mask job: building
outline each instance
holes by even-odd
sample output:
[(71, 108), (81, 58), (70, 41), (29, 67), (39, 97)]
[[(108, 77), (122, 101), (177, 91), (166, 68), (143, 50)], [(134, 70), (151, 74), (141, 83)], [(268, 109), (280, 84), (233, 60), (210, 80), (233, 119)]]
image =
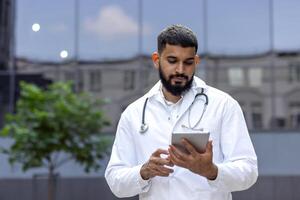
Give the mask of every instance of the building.
[[(265, 54), (246, 56), (206, 56), (205, 60), (198, 71), (198, 73), (209, 84), (227, 92), (239, 101), (244, 113), (249, 129), (258, 131), (271, 130), (288, 130), (300, 128), (300, 54), (296, 52), (288, 53)], [(124, 60), (104, 61), (80, 61), (77, 66), (73, 62), (59, 63), (54, 63), (38, 62), (23, 60), (18, 60), (18, 69), (19, 73), (38, 73), (43, 74), (44, 78), (56, 81), (61, 81), (72, 80), (77, 83), (81, 90), (92, 92), (97, 98), (101, 98), (106, 100), (105, 110), (111, 120), (112, 125), (107, 131), (114, 132), (121, 113), (129, 104), (149, 90), (158, 79), (158, 73), (154, 68), (150, 57), (146, 56), (142, 56)]]
[(9, 60), (11, 60), (11, 56), (13, 55), (14, 30), (15, 18), (14, 19), (15, 5), (14, 6), (15, 1), (13, 0), (0, 0), (0, 70), (3, 70), (8, 69), (9, 64)]
[(236, 56), (228, 57), (224, 56), (212, 57), (208, 59), (206, 69), (206, 80), (212, 85), (231, 94), (234, 98), (238, 100), (243, 110), (248, 125), (250, 129), (255, 130), (282, 129), (299, 129), (300, 125), (300, 52), (281, 52), (274, 54), (265, 54), (250, 56)]
[(90, 92), (97, 98), (101, 98), (105, 100), (106, 103), (104, 109), (112, 125), (105, 131), (113, 132), (117, 125), (121, 112), (133, 101), (138, 98), (158, 80), (158, 74), (153, 68), (151, 59), (145, 56), (145, 57), (127, 59), (125, 60), (103, 61), (100, 62), (96, 61), (79, 61), (77, 66), (72, 62), (60, 63), (42, 62), (38, 62), (23, 60), (18, 60), (18, 72), (24, 74), (33, 74), (31, 73), (43, 74), (44, 78), (54, 81), (72, 81), (79, 86), (80, 91)]
[[(298, 188), (300, 177), (299, 169), (300, 163), (298, 159), (294, 159), (299, 151), (299, 129), (295, 131), (285, 131), (299, 127), (300, 113), (298, 107), (300, 99), (300, 70), (299, 64), (300, 57), (298, 53), (278, 53), (274, 55), (266, 54), (247, 56), (206, 56), (201, 68), (197, 73), (202, 75), (207, 83), (228, 92), (239, 101), (245, 114), (251, 133), (258, 132), (250, 135), (259, 159), (259, 172), (260, 176), (256, 184), (247, 191), (233, 193), (234, 198), (246, 200), (263, 200), (283, 199), (294, 200), (299, 199), (300, 195)], [(82, 91), (92, 92), (96, 97), (106, 99), (105, 109), (112, 121), (112, 125), (107, 131), (114, 132), (121, 113), (126, 106), (146, 92), (158, 79), (158, 73), (153, 67), (150, 57), (144, 56), (125, 60), (103, 61), (81, 61), (76, 64), (71, 62), (59, 63), (30, 61), (23, 59), (18, 59), (18, 73), (23, 75), (32, 74), (41, 74), (43, 79), (49, 79), (53, 81), (59, 81), (74, 80)], [(116, 199), (111, 193), (103, 177), (103, 170), (89, 175), (77, 164), (71, 162), (59, 170), (61, 177), (58, 182), (57, 199), (92, 199), (100, 195), (103, 199)], [(0, 155), (0, 160), (3, 164), (0, 185), (3, 185), (1, 193), (4, 198), (9, 199), (13, 196), (18, 199), (33, 199), (43, 199), (46, 192), (46, 179), (37, 180), (31, 178), (34, 173), (42, 172), (42, 168), (23, 173), (19, 167), (12, 172), (5, 157)], [(5, 140), (0, 140), (0, 145), (6, 145), (11, 141)], [(265, 131), (273, 128), (280, 129), (280, 131), (270, 131), (266, 133)], [(15, 193), (15, 187), (21, 188), (19, 193)], [(107, 159), (105, 159), (102, 166), (106, 166)], [(274, 114), (276, 120), (271, 120)], [(91, 191), (87, 195), (86, 190)], [(137, 199), (137, 197), (127, 199)]]

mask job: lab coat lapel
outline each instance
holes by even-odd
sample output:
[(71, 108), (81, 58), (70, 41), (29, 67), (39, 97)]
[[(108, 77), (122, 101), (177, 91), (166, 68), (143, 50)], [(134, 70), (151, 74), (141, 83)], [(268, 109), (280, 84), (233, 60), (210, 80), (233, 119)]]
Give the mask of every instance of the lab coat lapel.
[(175, 124), (178, 122), (183, 115), (189, 108), (193, 102), (195, 97), (195, 95), (193, 89), (191, 89), (184, 95), (183, 100), (180, 108), (179, 115), (179, 116)]
[(199, 77), (194, 76), (194, 80), (192, 88), (184, 95), (182, 105), (180, 109), (179, 116), (178, 120), (185, 113), (194, 101), (197, 93), (201, 92), (202, 88), (206, 89), (206, 85), (205, 82), (198, 78)]

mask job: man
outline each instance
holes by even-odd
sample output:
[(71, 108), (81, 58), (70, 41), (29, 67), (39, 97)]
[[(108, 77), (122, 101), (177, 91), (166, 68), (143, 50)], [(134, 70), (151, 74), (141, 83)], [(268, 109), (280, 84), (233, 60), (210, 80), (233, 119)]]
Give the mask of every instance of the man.
[[(255, 183), (258, 175), (257, 168), (257, 158), (251, 142), (241, 109), (237, 102), (227, 94), (207, 85), (200, 79), (194, 75), (196, 67), (200, 60), (197, 54), (198, 45), (196, 35), (189, 29), (180, 25), (173, 25), (163, 30), (158, 37), (158, 51), (152, 54), (152, 58), (155, 68), (159, 70), (160, 81), (145, 95), (133, 103), (123, 112), (118, 126), (110, 160), (105, 173), (105, 177), (113, 193), (119, 197), (128, 197), (138, 195), (140, 199), (163, 200), (168, 199), (177, 200), (192, 199), (211, 200), (232, 200), (231, 192), (245, 190)], [(206, 146), (205, 152), (200, 152), (187, 140), (183, 138), (182, 143), (188, 152), (183, 151), (170, 144), (172, 133), (177, 132), (188, 132), (202, 129), (210, 131), (210, 140)], [(207, 98), (207, 102), (204, 95), (195, 96), (203, 91)]]

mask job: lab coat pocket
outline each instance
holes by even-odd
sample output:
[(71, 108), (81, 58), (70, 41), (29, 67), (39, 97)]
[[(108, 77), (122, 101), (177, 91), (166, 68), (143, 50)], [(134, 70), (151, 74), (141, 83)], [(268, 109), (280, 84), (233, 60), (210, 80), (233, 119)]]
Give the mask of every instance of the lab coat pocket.
[(210, 140), (212, 140), (213, 150), (213, 162), (216, 163), (220, 163), (223, 159), (223, 155), (221, 151), (221, 145), (219, 135), (214, 132), (213, 131), (210, 135), (209, 141)]
[(152, 181), (151, 188), (145, 193), (140, 194), (140, 198), (138, 199), (148, 200), (165, 199), (169, 199), (168, 196), (168, 192), (165, 191), (168, 190), (169, 186), (168, 186), (169, 184), (168, 177), (163, 177), (157, 176), (153, 178), (152, 177)]
[(213, 148), (219, 148), (220, 144), (219, 136), (218, 135), (214, 133), (210, 133), (209, 141), (210, 140), (212, 140)]
[(227, 192), (217, 191), (197, 191), (193, 197), (192, 199), (195, 200), (201, 200), (199, 199), (204, 200), (232, 200), (232, 198), (231, 194)]

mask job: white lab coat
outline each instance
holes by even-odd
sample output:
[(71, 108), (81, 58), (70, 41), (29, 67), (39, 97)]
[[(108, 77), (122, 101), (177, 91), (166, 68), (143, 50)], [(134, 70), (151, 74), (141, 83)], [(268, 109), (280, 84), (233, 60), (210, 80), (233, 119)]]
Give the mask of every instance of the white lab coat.
[[(160, 93), (161, 82), (159, 82), (145, 95), (130, 105), (122, 114), (119, 122), (110, 160), (105, 173), (105, 177), (110, 188), (115, 195), (119, 197), (128, 197), (138, 195), (140, 199), (155, 200), (182, 200), (186, 199), (193, 200), (228, 200), (232, 199), (231, 192), (236, 191), (244, 190), (248, 188), (256, 182), (258, 174), (257, 167), (257, 158), (251, 141), (248, 132), (242, 112), (237, 102), (227, 94), (207, 85), (200, 79), (195, 76), (192, 88), (183, 97), (178, 110), (174, 109), (175, 114), (166, 109), (165, 101)], [(182, 132), (187, 131), (181, 126), (188, 124), (188, 109), (194, 100), (195, 95), (201, 91), (202, 87), (210, 100), (202, 120), (196, 128), (203, 128), (210, 131), (210, 139), (213, 140), (213, 162), (218, 166), (218, 174), (216, 180), (211, 181), (186, 169), (177, 166), (173, 167), (174, 171), (169, 177), (155, 177), (147, 181), (142, 179), (140, 175), (140, 169), (143, 164), (147, 162), (153, 152), (159, 148), (163, 149), (167, 149), (171, 141), (171, 136), (172, 132)], [(202, 112), (204, 105), (204, 96), (197, 97), (191, 110), (191, 114), (190, 121), (192, 125), (196, 124)], [(148, 131), (142, 135), (139, 131), (141, 126), (143, 105), (147, 96), (149, 98), (145, 113), (145, 121), (149, 126)]]

